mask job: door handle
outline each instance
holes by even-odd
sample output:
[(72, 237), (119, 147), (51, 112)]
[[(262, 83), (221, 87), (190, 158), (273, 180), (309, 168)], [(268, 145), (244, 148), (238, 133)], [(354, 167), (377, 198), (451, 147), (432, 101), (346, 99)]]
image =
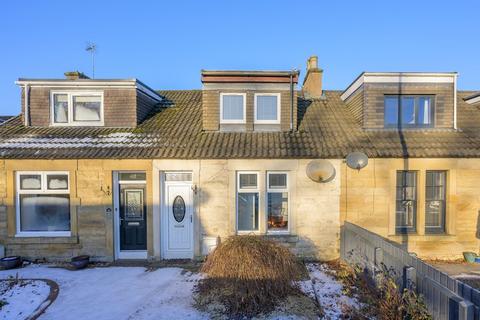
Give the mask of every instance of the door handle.
[(190, 217), (191, 223), (193, 223), (193, 216), (191, 214)]

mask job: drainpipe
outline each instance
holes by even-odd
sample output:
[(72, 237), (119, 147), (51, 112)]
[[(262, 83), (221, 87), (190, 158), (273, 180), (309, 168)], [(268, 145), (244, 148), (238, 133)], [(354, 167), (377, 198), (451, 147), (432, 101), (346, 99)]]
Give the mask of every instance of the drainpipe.
[(457, 130), (457, 78), (458, 74), (455, 74), (454, 79), (454, 120), (454, 130)]
[(25, 126), (29, 126), (29, 85), (27, 84), (25, 84), (24, 89), (24, 100), (25, 98), (24, 105), (24, 122)]
[(293, 72), (294, 72), (293, 70), (290, 74), (290, 131), (293, 131), (293, 114), (294, 100), (293, 81)]

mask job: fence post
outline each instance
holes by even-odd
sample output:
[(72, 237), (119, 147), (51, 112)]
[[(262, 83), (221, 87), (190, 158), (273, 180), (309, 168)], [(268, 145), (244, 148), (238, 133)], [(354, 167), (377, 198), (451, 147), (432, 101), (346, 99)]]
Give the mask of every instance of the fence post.
[(464, 300), (459, 303), (459, 320), (473, 320), (474, 318), (474, 306), (471, 302)]
[(416, 269), (410, 266), (405, 266), (407, 267), (404, 267), (403, 286), (403, 288), (412, 289), (416, 287)]
[(382, 262), (383, 264), (383, 252), (382, 248), (378, 247), (375, 247), (374, 256), (374, 265), (377, 267), (379, 267)]

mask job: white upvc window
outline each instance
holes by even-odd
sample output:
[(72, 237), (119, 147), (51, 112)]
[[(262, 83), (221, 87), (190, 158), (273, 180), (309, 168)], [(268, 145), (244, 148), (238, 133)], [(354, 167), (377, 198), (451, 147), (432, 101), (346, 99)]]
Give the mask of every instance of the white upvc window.
[(246, 93), (220, 93), (220, 123), (225, 124), (246, 124)]
[(256, 93), (254, 96), (254, 122), (258, 124), (280, 124), (281, 97), (279, 93)]
[(16, 237), (67, 237), (71, 235), (70, 193), (70, 188), (69, 173), (61, 171), (22, 171), (16, 173)]
[(257, 172), (242, 171), (237, 173), (237, 222), (237, 232), (250, 232), (259, 230), (259, 173)]
[(104, 101), (103, 92), (99, 91), (52, 91), (50, 99), (51, 103), (51, 125), (56, 126), (104, 126)]
[(267, 187), (266, 198), (267, 204), (266, 208), (267, 216), (267, 227), (268, 232), (289, 232), (289, 185), (288, 172), (269, 171), (271, 172), (267, 172)]

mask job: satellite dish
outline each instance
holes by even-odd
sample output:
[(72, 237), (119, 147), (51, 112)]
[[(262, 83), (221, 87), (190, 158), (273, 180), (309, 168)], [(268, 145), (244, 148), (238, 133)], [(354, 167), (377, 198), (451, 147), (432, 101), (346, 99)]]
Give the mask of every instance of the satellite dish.
[(307, 165), (306, 172), (308, 177), (312, 180), (316, 182), (321, 182), (323, 183), (331, 181), (335, 175), (335, 169), (329, 161), (325, 160), (313, 160)]
[(367, 155), (361, 152), (352, 152), (347, 155), (346, 159), (346, 163), (348, 167), (359, 170), (365, 167), (368, 163), (368, 159)]

